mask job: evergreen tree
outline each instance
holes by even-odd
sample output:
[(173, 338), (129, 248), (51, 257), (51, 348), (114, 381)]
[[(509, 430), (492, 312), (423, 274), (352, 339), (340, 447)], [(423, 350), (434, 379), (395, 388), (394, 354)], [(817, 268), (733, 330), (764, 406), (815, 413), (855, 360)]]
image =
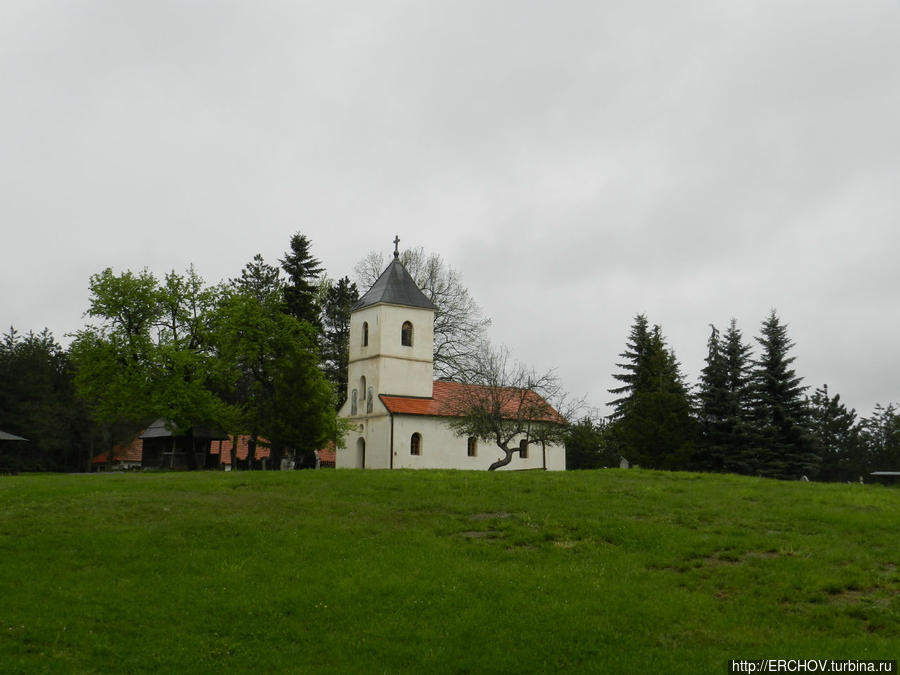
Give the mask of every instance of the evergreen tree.
[(668, 350), (659, 325), (648, 331), (646, 317), (639, 314), (632, 328), (626, 350), (622, 355), (626, 362), (618, 365), (627, 372), (613, 375), (625, 385), (610, 391), (622, 396), (612, 403), (617, 407), (612, 416), (611, 437), (629, 461), (651, 468), (680, 469), (692, 466), (696, 435), (696, 422), (693, 417), (690, 396), (673, 351)]
[(823, 480), (839, 481), (854, 480), (868, 472), (860, 438), (860, 428), (857, 422), (855, 409), (848, 410), (840, 400), (840, 395), (829, 396), (827, 384), (816, 390), (809, 402), (810, 418), (810, 431), (821, 459), (819, 478)]
[(621, 387), (610, 389), (609, 393), (619, 396), (608, 405), (614, 406), (614, 410), (610, 418), (615, 421), (624, 417), (626, 407), (633, 398), (636, 392), (641, 390), (646, 385), (647, 373), (647, 362), (649, 354), (650, 333), (648, 321), (645, 315), (640, 314), (635, 317), (624, 352), (619, 355), (624, 361), (615, 365), (626, 372), (612, 374), (613, 378), (623, 383)]
[(266, 263), (261, 254), (256, 254), (250, 262), (242, 269), (240, 278), (231, 279), (229, 283), (232, 288), (238, 291), (252, 295), (260, 302), (267, 305), (279, 305), (283, 302), (285, 287), (284, 281), (280, 278), (280, 269)]
[(699, 395), (699, 413), (702, 442), (698, 458), (698, 468), (706, 470), (752, 473), (753, 462), (750, 432), (750, 367), (749, 360), (750, 348), (743, 343), (742, 335), (733, 318), (724, 339), (713, 325), (709, 341), (706, 363), (701, 375)]
[(307, 237), (297, 232), (290, 238), (290, 249), (280, 261), (281, 265), (288, 277), (284, 292), (287, 313), (302, 321), (308, 322), (318, 330), (321, 330), (320, 311), (318, 296), (318, 281), (324, 270), (320, 261), (311, 255), (311, 244)]
[(900, 416), (895, 405), (889, 404), (885, 407), (877, 403), (871, 417), (863, 419), (860, 425), (862, 439), (866, 461), (864, 471), (859, 475), (866, 475), (872, 471), (900, 471)]
[(47, 329), (39, 333), (19, 334), (13, 327), (0, 338), (0, 430), (27, 438), (28, 442), (6, 443), (0, 442), (0, 465), (7, 465), (22, 470), (85, 470), (90, 457), (90, 440), (93, 429), (85, 408), (75, 395), (69, 357)]
[(335, 284), (330, 284), (325, 291), (323, 303), (321, 347), (324, 375), (332, 384), (337, 396), (336, 404), (339, 409), (346, 399), (349, 355), (350, 323), (350, 315), (351, 309), (358, 299), (359, 295), (356, 285), (345, 276)]
[(759, 455), (756, 471), (763, 476), (790, 479), (814, 475), (818, 472), (819, 458), (808, 432), (808, 411), (804, 395), (805, 388), (791, 366), (795, 359), (789, 353), (794, 344), (788, 337), (786, 326), (781, 322), (773, 309), (768, 318), (763, 322), (760, 335), (757, 339), (761, 349), (758, 360), (753, 363), (753, 421)]
[(619, 461), (619, 454), (616, 447), (610, 443), (608, 431), (609, 425), (603, 420), (594, 421), (589, 417), (585, 417), (576, 423), (569, 426), (565, 434), (566, 470), (589, 469), (618, 466)]

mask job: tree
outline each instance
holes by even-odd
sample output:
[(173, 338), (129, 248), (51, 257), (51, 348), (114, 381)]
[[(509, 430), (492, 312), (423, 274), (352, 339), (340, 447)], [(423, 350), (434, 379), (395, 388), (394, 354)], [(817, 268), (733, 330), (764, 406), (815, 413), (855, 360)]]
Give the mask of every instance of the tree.
[(871, 471), (895, 471), (900, 470), (900, 417), (894, 404), (889, 404), (885, 407), (877, 403), (871, 416), (862, 420), (860, 424), (861, 434), (861, 439), (865, 449), (866, 470), (859, 475), (867, 474)]
[(24, 470), (84, 470), (90, 459), (90, 444), (93, 427), (83, 405), (75, 396), (69, 357), (46, 328), (40, 333), (30, 332), (23, 336), (12, 327), (0, 340), (0, 429), (29, 439), (27, 443), (5, 444), (0, 450), (4, 456), (0, 462)]
[(586, 415), (576, 423), (570, 425), (567, 429), (565, 438), (566, 458), (566, 470), (590, 469), (617, 466), (619, 462), (619, 454), (616, 448), (609, 440), (609, 424), (602, 419), (595, 421)]
[(741, 332), (733, 318), (723, 339), (715, 326), (711, 326), (706, 364), (701, 374), (698, 396), (701, 441), (697, 459), (697, 467), (706, 470), (751, 473), (754, 463), (750, 424), (751, 391), (750, 386), (750, 348), (743, 341)]
[[(80, 395), (88, 401), (94, 418), (107, 425), (123, 421), (138, 423), (157, 417), (165, 418), (173, 427), (173, 431), (187, 434), (191, 440), (194, 427), (201, 425), (228, 426), (235, 413), (211, 388), (218, 365), (209, 328), (211, 311), (216, 301), (216, 290), (207, 288), (192, 266), (184, 275), (169, 273), (161, 285), (147, 270), (137, 275), (129, 271), (116, 276), (109, 268), (90, 278), (91, 300), (88, 315), (101, 323), (77, 331), (70, 351), (76, 366), (75, 383)], [(196, 468), (194, 452), (186, 452), (188, 468)]]
[[(579, 403), (567, 405), (559, 380), (552, 371), (539, 374), (532, 369), (511, 361), (507, 349), (495, 349), (484, 343), (465, 373), (464, 385), (447, 403), (447, 412), (452, 418), (450, 424), (458, 436), (473, 436), (488, 442), (494, 442), (504, 455), (489, 466), (491, 472), (509, 464), (515, 453), (520, 451), (521, 443), (545, 446), (564, 442), (567, 423)], [(562, 413), (549, 402), (554, 402), (558, 408), (566, 406)]]
[(216, 316), (216, 328), (220, 360), (227, 368), (222, 388), (241, 412), (236, 426), (250, 435), (254, 446), (258, 439), (265, 439), (271, 450), (272, 468), (278, 469), (286, 451), (310, 462), (313, 451), (322, 447), (329, 441), (339, 441), (340, 434), (334, 404), (334, 393), (320, 368), (315, 329), (308, 323), (282, 312), (278, 289), (273, 286), (270, 293), (230, 292), (225, 295)]
[(616, 407), (611, 418), (610, 434), (622, 453), (633, 463), (653, 468), (684, 469), (692, 466), (696, 429), (690, 397), (674, 352), (668, 349), (659, 325), (648, 331), (646, 316), (638, 315), (635, 319), (623, 357), (625, 363), (617, 364), (626, 372), (613, 375), (624, 385), (609, 391), (620, 396), (611, 404)]
[(816, 475), (818, 470), (819, 458), (808, 432), (808, 411), (804, 394), (806, 388), (791, 366), (795, 359), (788, 354), (795, 344), (788, 338), (786, 325), (782, 324), (773, 309), (762, 324), (760, 336), (756, 338), (760, 346), (760, 357), (754, 362), (752, 375), (753, 397), (753, 421), (759, 449), (759, 457), (756, 471), (763, 476), (790, 479)]
[(351, 308), (359, 298), (357, 287), (346, 276), (334, 284), (329, 283), (325, 289), (322, 316), (321, 352), (325, 376), (331, 383), (336, 393), (336, 406), (339, 410), (345, 401), (348, 376)]
[(860, 436), (860, 427), (857, 422), (855, 409), (848, 410), (840, 400), (840, 395), (829, 396), (827, 384), (816, 390), (809, 402), (809, 410), (810, 432), (821, 459), (819, 478), (823, 480), (840, 481), (854, 480), (868, 472)]
[(282, 267), (287, 275), (287, 279), (284, 292), (287, 313), (299, 320), (308, 322), (318, 330), (321, 326), (320, 319), (320, 309), (317, 297), (318, 291), (318, 281), (324, 270), (319, 260), (313, 257), (310, 250), (311, 244), (307, 237), (297, 232), (290, 238), (290, 249), (280, 261)]
[[(460, 380), (472, 364), (478, 361), (480, 345), (485, 341), (485, 333), (491, 321), (484, 317), (480, 308), (463, 285), (460, 275), (437, 254), (426, 255), (422, 247), (404, 250), (400, 254), (400, 260), (412, 277), (416, 284), (436, 307), (434, 325), (434, 366), (436, 377), (445, 380)], [(354, 267), (357, 285), (364, 290), (370, 288), (387, 266), (383, 253), (371, 252)]]

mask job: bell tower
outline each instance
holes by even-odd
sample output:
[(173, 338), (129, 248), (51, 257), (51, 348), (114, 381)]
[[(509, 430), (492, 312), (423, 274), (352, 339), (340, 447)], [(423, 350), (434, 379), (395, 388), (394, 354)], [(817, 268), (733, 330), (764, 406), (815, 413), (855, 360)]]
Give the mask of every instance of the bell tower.
[(371, 414), (379, 408), (374, 402), (380, 394), (386, 394), (430, 398), (433, 393), (433, 331), (435, 306), (416, 285), (410, 274), (399, 260), (398, 238), (394, 238), (395, 247), (393, 259), (374, 284), (351, 309), (348, 378), (348, 399), (350, 416)]

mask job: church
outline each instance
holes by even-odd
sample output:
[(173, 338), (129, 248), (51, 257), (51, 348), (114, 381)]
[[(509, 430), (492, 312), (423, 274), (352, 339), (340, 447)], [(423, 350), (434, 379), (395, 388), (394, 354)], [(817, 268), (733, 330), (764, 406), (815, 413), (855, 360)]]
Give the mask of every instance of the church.
[[(351, 309), (347, 400), (338, 413), (352, 424), (345, 438), (345, 448), (336, 451), (336, 468), (409, 469), (427, 468), (485, 470), (505, 453), (493, 443), (474, 437), (459, 437), (449, 425), (450, 414), (448, 402), (458, 397), (464, 384), (433, 380), (434, 316), (436, 307), (418, 287), (400, 260), (395, 240), (394, 258), (377, 280)], [(563, 445), (528, 444), (523, 437), (514, 442), (519, 448), (505, 470), (541, 469), (565, 470), (565, 450)]]

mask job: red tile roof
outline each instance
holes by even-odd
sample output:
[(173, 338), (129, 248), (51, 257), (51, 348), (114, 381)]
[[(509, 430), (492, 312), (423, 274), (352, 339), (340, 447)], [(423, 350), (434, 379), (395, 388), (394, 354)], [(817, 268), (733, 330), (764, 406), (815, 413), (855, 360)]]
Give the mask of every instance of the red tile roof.
[[(483, 396), (491, 396), (490, 388), (482, 385), (470, 385), (456, 382), (437, 381), (433, 382), (433, 396), (429, 398), (380, 395), (380, 399), (391, 413), (400, 414), (452, 417), (459, 415), (454, 411), (459, 409), (460, 402)], [(525, 405), (529, 408), (543, 410), (540, 420), (563, 423), (563, 419), (555, 409), (535, 392), (528, 390), (523, 392)], [(516, 417), (518, 401), (522, 399), (517, 396), (511, 396), (502, 401), (504, 412), (510, 417)], [(508, 392), (519, 392), (524, 391), (509, 388)]]
[[(113, 450), (113, 461), (122, 461), (141, 462), (142, 458), (143, 442), (140, 438), (136, 438), (130, 443), (126, 444), (116, 445)], [(105, 464), (108, 460), (109, 452), (103, 452), (93, 458), (92, 464)]]
[[(227, 465), (231, 463), (231, 451), (233, 443), (233, 439), (229, 438), (228, 440), (216, 440), (211, 442), (210, 447), (210, 454), (221, 454), (220, 464)], [(247, 435), (239, 435), (236, 450), (237, 460), (246, 460), (249, 453), (249, 443), (250, 437)], [(256, 447), (255, 456), (256, 459), (268, 458), (270, 455), (270, 449), (259, 442)]]
[(316, 451), (318, 458), (321, 463), (327, 463), (334, 464), (336, 460), (336, 449), (333, 442), (329, 442), (325, 447)]

